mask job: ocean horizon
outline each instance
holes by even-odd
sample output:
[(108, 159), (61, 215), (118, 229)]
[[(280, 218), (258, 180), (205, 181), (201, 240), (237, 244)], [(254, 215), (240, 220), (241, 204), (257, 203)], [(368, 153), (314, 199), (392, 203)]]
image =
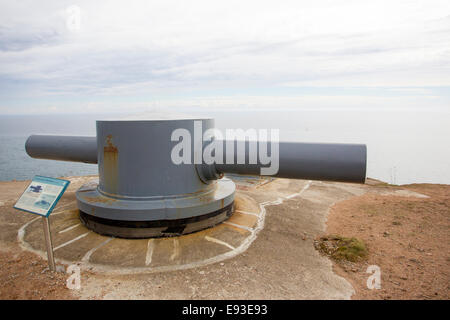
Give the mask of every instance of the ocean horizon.
[[(367, 177), (393, 184), (429, 183), (450, 184), (450, 150), (448, 142), (450, 135), (450, 111), (446, 110), (370, 110), (320, 109), (316, 110), (288, 109), (275, 109), (209, 110), (198, 108), (178, 110), (196, 116), (209, 116), (215, 119), (216, 127), (221, 130), (238, 128), (247, 129), (280, 129), (280, 140), (289, 141), (347, 143), (360, 143), (367, 144), (368, 152), (368, 160)], [(95, 120), (112, 116), (104, 114), (60, 114), (56, 115), (0, 115), (0, 181), (27, 180), (36, 175), (55, 177), (87, 175), (97, 174), (97, 165), (90, 164), (34, 159), (27, 155), (24, 147), (26, 139), (32, 134), (47, 134), (95, 136)]]

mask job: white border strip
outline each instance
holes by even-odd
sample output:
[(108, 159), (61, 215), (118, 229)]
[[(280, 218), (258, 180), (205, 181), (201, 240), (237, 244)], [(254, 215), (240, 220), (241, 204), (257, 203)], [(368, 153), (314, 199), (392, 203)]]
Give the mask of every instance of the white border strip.
[(77, 224), (71, 226), (58, 232), (59, 234), (64, 233), (73, 229), (81, 225), (81, 223), (77, 223)]
[(84, 262), (89, 262), (89, 260), (91, 256), (94, 252), (108, 243), (115, 238), (112, 237), (104, 241), (97, 246), (88, 251), (83, 257), (81, 261)]
[(155, 245), (154, 242), (154, 238), (150, 239), (149, 239), (147, 247), (147, 251), (146, 255), (145, 264), (146, 266), (150, 265), (152, 261), (152, 257)]
[(215, 238), (207, 236), (205, 236), (204, 239), (208, 241), (216, 243), (227, 247), (231, 249), (232, 250), (236, 250), (234, 249), (236, 248), (231, 245), (225, 242)]
[(87, 232), (75, 238), (60, 245), (54, 248), (53, 251), (55, 251), (70, 244), (83, 238), (89, 234), (91, 232)]
[(258, 217), (259, 215), (259, 214), (252, 212), (245, 211), (241, 210), (236, 210), (235, 212), (243, 214), (250, 215)]

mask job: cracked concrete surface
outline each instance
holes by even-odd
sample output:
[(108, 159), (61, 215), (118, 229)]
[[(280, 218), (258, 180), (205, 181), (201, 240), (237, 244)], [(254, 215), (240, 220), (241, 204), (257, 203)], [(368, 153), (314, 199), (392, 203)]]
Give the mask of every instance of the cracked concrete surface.
[[(371, 187), (367, 185), (315, 182), (300, 180), (274, 179), (264, 183), (250, 184), (237, 180), (238, 187), (237, 196), (240, 211), (254, 213), (255, 217), (237, 212), (232, 224), (223, 225), (203, 233), (156, 241), (115, 239), (107, 241), (93, 232), (75, 241), (69, 242), (87, 232), (77, 221), (74, 191), (81, 185), (93, 177), (73, 177), (71, 185), (54, 211), (60, 215), (53, 215), (52, 230), (55, 246), (68, 243), (55, 252), (56, 258), (65, 263), (77, 263), (82, 267), (81, 289), (73, 292), (77, 297), (85, 299), (306, 299), (349, 299), (354, 292), (350, 283), (333, 272), (331, 261), (314, 250), (313, 241), (324, 232), (329, 209), (336, 202), (366, 193)], [(26, 186), (27, 182), (0, 182), (1, 221), (0, 225), (2, 246), (17, 246), (17, 236), (19, 229), (24, 230), (22, 248), (44, 255), (38, 223), (34, 228), (31, 222), (34, 216), (12, 209), (12, 205)], [(253, 233), (255, 238), (242, 250), (232, 253)], [(202, 263), (195, 263), (185, 268), (179, 266), (194, 261), (200, 262), (218, 256), (222, 257)], [(245, 225), (250, 231), (236, 226)], [(167, 268), (157, 269), (158, 263)], [(149, 262), (149, 249), (152, 254)], [(27, 222), (29, 227), (23, 228)]]

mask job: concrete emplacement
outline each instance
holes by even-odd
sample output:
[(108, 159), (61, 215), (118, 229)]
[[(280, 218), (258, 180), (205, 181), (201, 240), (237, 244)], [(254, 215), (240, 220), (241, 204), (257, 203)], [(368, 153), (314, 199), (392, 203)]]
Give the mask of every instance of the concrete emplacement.
[[(250, 154), (249, 141), (244, 141), (245, 163), (241, 165), (237, 160), (237, 141), (223, 141), (223, 163), (174, 163), (171, 156), (174, 146), (181, 142), (171, 136), (175, 130), (183, 129), (193, 137), (202, 137), (207, 130), (214, 128), (214, 120), (206, 118), (197, 119), (180, 118), (167, 120), (97, 120), (97, 137), (31, 135), (25, 145), (28, 154), (35, 158), (92, 163), (98, 163), (99, 181), (85, 184), (76, 193), (80, 219), (87, 228), (103, 235), (127, 238), (143, 238), (175, 236), (199, 231), (216, 225), (228, 219), (234, 213), (235, 183), (229, 179), (222, 179), (224, 173), (259, 175), (260, 169), (267, 166), (258, 156), (257, 163), (249, 164)], [(366, 171), (366, 146), (358, 144), (322, 144), (279, 142), (279, 170), (273, 177), (364, 183)], [(194, 158), (209, 145), (195, 139), (188, 144)], [(270, 143), (267, 151), (272, 152)], [(232, 164), (226, 161), (234, 158)]]

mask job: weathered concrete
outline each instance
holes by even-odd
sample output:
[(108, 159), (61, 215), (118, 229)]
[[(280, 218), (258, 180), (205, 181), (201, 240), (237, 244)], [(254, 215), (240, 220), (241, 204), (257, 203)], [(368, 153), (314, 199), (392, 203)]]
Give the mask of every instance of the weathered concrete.
[[(331, 262), (314, 250), (313, 240), (324, 231), (329, 208), (336, 202), (365, 193), (368, 186), (337, 183), (328, 183), (282, 179), (268, 180), (236, 179), (238, 186), (236, 205), (237, 210), (229, 221), (214, 228), (181, 237), (149, 240), (135, 240), (113, 239), (95, 234), (79, 224), (75, 203), (74, 190), (93, 177), (69, 178), (73, 181), (50, 218), (56, 258), (61, 262), (79, 264), (82, 269), (82, 288), (78, 293), (81, 298), (98, 298), (206, 299), (349, 299), (354, 290), (346, 280), (333, 273)], [(9, 182), (0, 184), (0, 191), (7, 190), (7, 197), (0, 198), (4, 204), (0, 209), (0, 240), (4, 245), (20, 243), (23, 249), (35, 252), (45, 257), (40, 223), (32, 215), (13, 210), (12, 205), (27, 183)]]

